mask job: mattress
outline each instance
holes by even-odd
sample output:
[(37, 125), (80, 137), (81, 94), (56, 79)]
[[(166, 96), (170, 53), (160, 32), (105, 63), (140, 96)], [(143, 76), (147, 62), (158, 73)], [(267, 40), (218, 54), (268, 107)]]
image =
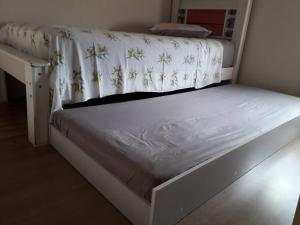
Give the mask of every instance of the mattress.
[(299, 98), (250, 87), (234, 85), (227, 85), (219, 87), (150, 99), (59, 111), (54, 114), (54, 126), (69, 139), (116, 177), (125, 183), (131, 189), (139, 195), (150, 202), (151, 196), (151, 191), (154, 187), (199, 164), (239, 147), (300, 115), (300, 102)]
[[(38, 32), (36, 31), (42, 27), (38, 26), (28, 25), (28, 27), (24, 27), (24, 24), (10, 24), (6, 25), (9, 26), (10, 32), (15, 32), (15, 37), (9, 38), (4, 35), (8, 32), (5, 28), (5, 25), (2, 24), (0, 27), (0, 41), (6, 44), (12, 45), (16, 48), (40, 58), (47, 60), (49, 56), (49, 49), (45, 48), (44, 37), (45, 39), (44, 33), (55, 34), (61, 30), (56, 29), (61, 28), (62, 29), (66, 27), (60, 26), (45, 26), (42, 28), (43, 32)], [(229, 40), (220, 38), (212, 38), (222, 44), (223, 48), (223, 59), (222, 68), (228, 68), (233, 66), (235, 47), (233, 42)], [(31, 33), (30, 30), (33, 30), (32, 34), (26, 37), (20, 34), (26, 32)], [(35, 38), (35, 46), (33, 49), (32, 43), (33, 39), (31, 38)], [(192, 40), (189, 38), (184, 38), (187, 40)], [(154, 37), (159, 37), (159, 35), (155, 35)], [(148, 36), (153, 36), (152, 34)], [(184, 39), (183, 37), (179, 39)]]
[(222, 67), (224, 68), (228, 68), (233, 67), (234, 63), (234, 61), (235, 47), (233, 42), (229, 40), (223, 39), (215, 39), (217, 40), (222, 44), (223, 48), (223, 62)]

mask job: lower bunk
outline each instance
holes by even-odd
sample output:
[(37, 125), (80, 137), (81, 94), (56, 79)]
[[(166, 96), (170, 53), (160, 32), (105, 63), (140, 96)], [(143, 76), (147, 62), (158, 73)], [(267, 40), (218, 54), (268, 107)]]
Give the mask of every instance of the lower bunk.
[(300, 98), (293, 97), (259, 89), (235, 85), (226, 85), (221, 87), (144, 100), (82, 108), (65, 110), (54, 114), (50, 140), (51, 144), (90, 182), (134, 224), (167, 225), (175, 224), (192, 211), (214, 196), (240, 177), (284, 146), (300, 134)]

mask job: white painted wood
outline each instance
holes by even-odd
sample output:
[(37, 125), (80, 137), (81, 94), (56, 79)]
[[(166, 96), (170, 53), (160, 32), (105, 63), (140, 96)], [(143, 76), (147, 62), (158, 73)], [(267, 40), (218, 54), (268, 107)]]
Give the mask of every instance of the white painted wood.
[(34, 146), (41, 145), (48, 143), (48, 133), (49, 125), (48, 127), (49, 115), (49, 95), (47, 69), (49, 63), (43, 60), (38, 59), (8, 46), (0, 45), (0, 68), (26, 85), (27, 112), (28, 124), (28, 134), (29, 140)]
[(257, 138), (250, 142), (232, 151), (223, 154), (218, 157), (209, 160), (189, 170), (155, 188), (152, 195), (151, 224), (156, 225), (171, 225), (176, 223), (193, 210), (198, 207), (217, 194), (243, 175), (280, 149), (282, 147), (300, 135), (300, 117), (295, 119)]
[(172, 0), (172, 7), (171, 22), (173, 23), (177, 23), (178, 13), (179, 8), (180, 10), (181, 0)]
[(233, 34), (233, 41), (235, 44), (236, 49), (235, 53), (234, 68), (233, 74), (232, 83), (237, 83), (238, 79), (239, 71), (243, 53), (246, 38), (248, 26), (250, 19), (251, 11), (253, 3), (253, 0), (241, 0), (237, 3), (239, 4), (238, 9), (238, 13), (236, 22)]
[(133, 192), (125, 185), (90, 157), (82, 150), (68, 139), (61, 133), (55, 128), (51, 126), (50, 138), (50, 142), (52, 146), (56, 148), (65, 158), (98, 190), (135, 225), (147, 225), (149, 220), (150, 210), (150, 206), (145, 200), (141, 198)]
[(222, 81), (231, 80), (233, 76), (233, 72), (234, 68), (232, 67), (228, 68), (224, 68), (222, 69), (222, 73), (221, 78), (222, 76)]
[(29, 65), (33, 67), (46, 67), (50, 64), (49, 63), (43, 60), (38, 59), (8, 46), (4, 45), (0, 45), (0, 68), (8, 73), (20, 81), (25, 84), (26, 80), (25, 75), (25, 67)]
[(49, 84), (47, 72), (44, 67), (33, 67), (30, 65), (25, 65), (26, 89), (27, 110), (28, 130), (28, 136), (29, 140), (33, 145), (38, 146), (47, 144), (48, 142), (49, 132), (48, 134), (49, 126)]
[(6, 45), (0, 44), (0, 54), (3, 58), (3, 56), (11, 60), (15, 60), (23, 63), (24, 64), (29, 64), (34, 67), (42, 67), (49, 66), (49, 62), (46, 61), (35, 57), (31, 55), (25, 53), (16, 49)]
[(6, 80), (6, 76), (4, 71), (0, 69), (0, 103), (7, 102), (7, 95)]

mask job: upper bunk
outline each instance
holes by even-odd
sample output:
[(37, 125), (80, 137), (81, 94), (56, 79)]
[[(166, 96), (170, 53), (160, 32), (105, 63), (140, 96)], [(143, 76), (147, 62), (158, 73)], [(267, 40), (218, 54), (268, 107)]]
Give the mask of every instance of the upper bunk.
[(49, 78), (50, 94), (53, 112), (63, 108), (64, 104), (80, 103), (90, 99), (114, 95), (141, 92), (167, 92), (189, 88), (194, 88), (198, 89), (214, 83), (220, 83), (222, 79), (222, 71), (224, 52), (224, 44), (218, 40), (209, 38), (188, 38), (108, 31), (96, 29), (85, 29), (74, 27), (47, 25), (39, 25), (10, 23), (5, 25), (0, 31), (0, 41), (5, 44), (47, 61), (50, 63), (49, 70)]
[[(216, 27), (210, 23), (208, 28), (214, 31), (214, 39), (190, 39), (175, 37), (162, 37), (155, 35), (107, 31), (96, 29), (83, 29), (74, 27), (46, 25), (47, 26), (19, 24), (8, 24), (1, 29), (0, 62), (0, 68), (16, 78), (26, 85), (29, 135), (32, 143), (46, 143), (48, 136), (46, 132), (49, 120), (49, 104), (52, 112), (61, 109), (67, 104), (81, 103), (91, 99), (130, 93), (165, 93), (170, 91), (185, 90), (189, 88), (196, 89), (219, 83), (223, 80), (230, 80), (234, 83), (236, 82), (251, 8), (252, 0), (216, 0), (212, 1), (204, 0), (173, 0), (172, 22), (198, 24), (207, 27), (207, 20), (222, 16)], [(233, 53), (228, 58), (234, 59), (225, 67), (227, 49)], [(234, 53), (231, 47), (225, 48), (234, 44)], [(1, 87), (4, 79), (0, 79)], [(12, 39), (7, 39), (8, 35)], [(223, 30), (219, 28), (223, 26)]]

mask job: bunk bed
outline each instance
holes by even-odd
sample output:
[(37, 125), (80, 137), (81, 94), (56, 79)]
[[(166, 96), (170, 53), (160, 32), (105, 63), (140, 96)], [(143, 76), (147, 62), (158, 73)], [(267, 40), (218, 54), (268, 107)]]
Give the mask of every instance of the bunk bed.
[[(49, 98), (54, 93), (48, 92), (54, 88), (49, 87), (49, 69), (52, 70), (51, 59), (43, 57), (43, 52), (33, 51), (25, 45), (19, 44), (13, 45), (10, 41), (4, 42), (0, 47), (0, 66), (2, 70), (0, 79), (2, 90), (5, 90), (4, 71), (17, 79), (26, 85), (28, 118), (28, 133), (30, 142), (35, 145), (42, 145), (48, 143), (48, 139), (49, 135), (47, 127), (49, 127)], [(227, 39), (228, 40), (218, 41), (223, 47), (225, 57), (227, 52), (232, 52), (233, 45), (235, 51), (225, 58), (224, 63), (229, 57), (229, 63), (225, 63), (226, 67), (222, 68), (221, 75), (221, 80), (232, 80), (232, 84), (236, 82), (242, 52), (244, 43), (251, 5), (251, 1), (228, 1), (227, 5), (223, 3), (221, 4), (217, 1), (210, 4), (204, 1), (200, 1), (200, 6), (198, 1), (173, 1), (173, 22), (194, 23), (199, 24), (213, 22), (217, 11), (218, 21), (218, 26), (222, 26), (222, 31), (213, 35), (217, 38)], [(36, 47), (41, 47), (49, 45), (47, 37), (43, 45), (34, 42), (33, 39), (38, 38), (39, 34), (33, 33), (27, 36), (26, 41), (31, 43)], [(58, 31), (54, 29), (54, 33), (60, 31), (63, 38), (68, 38), (68, 29), (63, 29)], [(189, 21), (191, 18), (202, 18), (201, 20)], [(57, 55), (52, 57), (52, 64), (54, 59), (60, 58)], [(176, 42), (168, 41), (176, 47)], [(228, 33), (228, 29), (232, 29), (232, 34)], [(5, 100), (5, 91), (1, 95)], [(230, 23), (233, 18), (236, 22)], [(40, 35), (40, 39), (46, 38)], [(109, 34), (111, 39), (114, 35)], [(190, 12), (194, 12), (191, 17)], [(13, 40), (17, 39), (13, 36)], [(229, 40), (232, 44), (228, 44)], [(48, 28), (53, 30), (53, 27)], [(33, 27), (35, 30), (37, 27)]]

